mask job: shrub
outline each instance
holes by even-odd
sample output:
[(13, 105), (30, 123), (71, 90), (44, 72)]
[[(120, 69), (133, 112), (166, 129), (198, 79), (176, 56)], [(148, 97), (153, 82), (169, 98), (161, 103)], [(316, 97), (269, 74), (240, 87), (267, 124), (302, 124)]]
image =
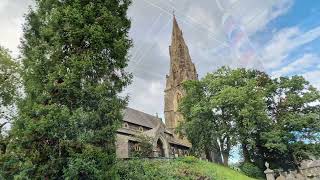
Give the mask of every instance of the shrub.
[(141, 151), (134, 151), (132, 154), (133, 157), (140, 158), (147, 158), (152, 156), (153, 152), (152, 138), (149, 137), (144, 135), (137, 135), (136, 138), (140, 140), (139, 145), (141, 149), (139, 150)]
[(198, 162), (200, 160), (193, 156), (185, 156), (187, 157), (182, 157), (177, 159), (181, 161), (189, 164)]
[(240, 164), (240, 170), (245, 174), (250, 177), (257, 178), (264, 178), (264, 174), (262, 170), (258, 168), (259, 167), (255, 165), (255, 164), (247, 162)]

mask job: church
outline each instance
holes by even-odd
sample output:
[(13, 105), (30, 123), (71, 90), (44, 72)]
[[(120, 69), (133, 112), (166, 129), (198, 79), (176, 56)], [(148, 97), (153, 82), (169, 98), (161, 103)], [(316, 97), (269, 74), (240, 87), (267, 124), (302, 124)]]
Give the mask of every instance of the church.
[(182, 82), (189, 80), (198, 80), (198, 75), (195, 66), (191, 59), (188, 48), (184, 40), (182, 32), (174, 15), (173, 20), (173, 25), (171, 43), (169, 47), (170, 59), (170, 66), (169, 75), (166, 75), (166, 86), (164, 90), (165, 94), (164, 99), (164, 107), (165, 123), (162, 122), (161, 118), (130, 108), (125, 108), (122, 127), (117, 130), (116, 149), (117, 158), (130, 158), (135, 151), (140, 151), (139, 140), (139, 135), (147, 136), (152, 139), (153, 151), (153, 157), (163, 157), (170, 158), (188, 155), (191, 145), (187, 139), (179, 137), (175, 132), (175, 129), (183, 119), (182, 115), (178, 111), (178, 105), (181, 99), (184, 95), (184, 92), (182, 88)]

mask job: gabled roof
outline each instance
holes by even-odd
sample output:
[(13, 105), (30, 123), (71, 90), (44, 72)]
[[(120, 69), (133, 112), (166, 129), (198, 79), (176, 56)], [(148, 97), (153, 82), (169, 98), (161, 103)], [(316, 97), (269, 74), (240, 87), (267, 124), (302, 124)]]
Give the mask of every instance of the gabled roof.
[(130, 108), (126, 108), (124, 112), (124, 119), (122, 119), (126, 122), (132, 123), (138, 125), (150, 128), (156, 128), (159, 123), (163, 123), (161, 119), (155, 116), (150, 115), (140, 111)]

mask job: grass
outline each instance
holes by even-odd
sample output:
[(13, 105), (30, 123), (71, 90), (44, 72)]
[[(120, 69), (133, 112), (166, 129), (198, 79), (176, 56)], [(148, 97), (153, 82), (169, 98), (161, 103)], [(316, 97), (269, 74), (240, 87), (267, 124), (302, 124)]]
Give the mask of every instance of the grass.
[(175, 179), (188, 180), (238, 180), (249, 180), (253, 179), (246, 176), (240, 172), (234, 170), (227, 167), (204, 161), (199, 160), (193, 157), (186, 157), (173, 160), (138, 160), (120, 161), (118, 164), (120, 179), (145, 180)]

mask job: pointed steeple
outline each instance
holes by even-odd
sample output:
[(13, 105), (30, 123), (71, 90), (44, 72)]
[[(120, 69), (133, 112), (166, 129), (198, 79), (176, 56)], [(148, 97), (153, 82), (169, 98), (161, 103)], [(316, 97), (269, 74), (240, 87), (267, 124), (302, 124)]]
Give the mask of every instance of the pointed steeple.
[(171, 45), (179, 44), (183, 43), (181, 44), (185, 44), (182, 31), (180, 28), (176, 19), (176, 17), (173, 13), (173, 26), (172, 33), (172, 37), (171, 41), (172, 39)]
[(183, 96), (185, 95), (184, 89), (182, 87), (182, 83), (187, 80), (197, 80), (198, 76), (194, 65), (191, 59), (188, 48), (183, 37), (183, 33), (179, 27), (176, 17), (173, 14), (173, 18), (172, 41), (170, 47), (169, 45), (170, 57), (170, 70), (168, 75), (166, 79), (165, 100), (164, 111), (166, 124), (169, 129), (174, 129), (178, 126), (179, 122), (183, 121), (182, 115), (178, 111), (178, 104)]
[(172, 38), (178, 37), (181, 33), (181, 31), (177, 22), (175, 15), (173, 13), (173, 27), (172, 34)]
[[(169, 76), (171, 76), (174, 82), (175, 83), (170, 86), (179, 85), (182, 81), (192, 79), (197, 79), (197, 73), (191, 59), (189, 52), (188, 47), (185, 42), (182, 31), (179, 26), (176, 18), (174, 14), (173, 16), (173, 23), (172, 36), (172, 40), (171, 44), (169, 48), (170, 52), (170, 72)], [(179, 74), (179, 76), (175, 75)]]

